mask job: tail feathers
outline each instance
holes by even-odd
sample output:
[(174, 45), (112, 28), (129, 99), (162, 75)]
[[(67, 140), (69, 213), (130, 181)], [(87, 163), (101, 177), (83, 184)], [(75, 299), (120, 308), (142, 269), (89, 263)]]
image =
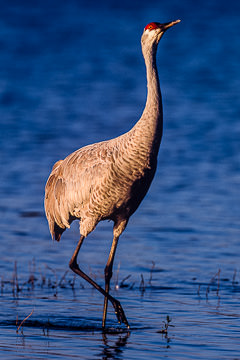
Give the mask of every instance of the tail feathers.
[(54, 224), (54, 228), (52, 233), (50, 234), (52, 234), (52, 238), (56, 240), (56, 241), (60, 241), (61, 236), (62, 234), (66, 229), (66, 227), (63, 228), (59, 227), (55, 222)]
[(70, 224), (73, 223), (71, 222), (77, 219), (76, 217), (70, 215), (68, 221), (62, 222), (60, 227), (54, 219), (50, 217), (49, 220), (49, 227), (51, 235), (53, 240), (60, 241), (60, 239), (64, 231), (68, 228), (70, 228)]

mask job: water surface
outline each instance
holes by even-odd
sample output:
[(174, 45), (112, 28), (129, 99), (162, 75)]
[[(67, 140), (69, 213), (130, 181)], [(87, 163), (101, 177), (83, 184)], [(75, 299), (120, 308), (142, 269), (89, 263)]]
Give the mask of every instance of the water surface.
[[(158, 359), (162, 357), (170, 359), (240, 359), (239, 332), (239, 256), (240, 250), (239, 203), (240, 161), (239, 148), (240, 128), (239, 115), (240, 61), (239, 38), (239, 4), (234, 1), (227, 2), (219, 1), (195, 3), (186, 0), (180, 3), (173, 0), (165, 4), (154, 2), (90, 3), (86, 5), (72, 1), (42, 2), (34, 6), (27, 1), (7, 3), (1, 8), (0, 21), (0, 134), (1, 161), (0, 194), (1, 279), (0, 348), (5, 359), (64, 359), (76, 357), (80, 359)], [(80, 235), (77, 221), (63, 236), (60, 243), (52, 243), (43, 209), (44, 186), (53, 163), (86, 144), (114, 137), (130, 129), (141, 115), (146, 96), (145, 68), (141, 53), (140, 38), (144, 26), (151, 21), (165, 22), (178, 18), (183, 21), (165, 34), (158, 51), (158, 65), (164, 104), (164, 135), (160, 150), (158, 171), (150, 190), (137, 212), (133, 215), (126, 230), (120, 240), (117, 252), (112, 283), (112, 294), (121, 301), (131, 326), (130, 332), (118, 326), (110, 305), (106, 335), (101, 332), (102, 296), (80, 279), (75, 278), (68, 269), (68, 264)], [(100, 223), (96, 230), (86, 239), (79, 257), (83, 269), (103, 285), (104, 281), (103, 272), (112, 240), (112, 223)], [(33, 309), (33, 313), (16, 333), (17, 326)], [(171, 321), (166, 333), (162, 334), (168, 315)]]

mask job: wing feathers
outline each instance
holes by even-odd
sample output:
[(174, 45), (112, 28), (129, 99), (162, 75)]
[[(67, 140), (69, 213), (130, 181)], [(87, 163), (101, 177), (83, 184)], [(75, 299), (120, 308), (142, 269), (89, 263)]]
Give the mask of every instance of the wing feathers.
[(87, 212), (86, 207), (89, 203), (90, 197), (93, 191), (101, 182), (103, 178), (107, 176), (107, 171), (112, 158), (112, 153), (107, 146), (107, 142), (100, 143), (87, 146), (71, 154), (66, 158), (55, 163), (46, 185), (45, 192), (45, 210), (49, 224), (49, 226), (52, 237), (60, 239), (59, 233), (70, 227), (70, 218), (80, 218), (82, 213)]

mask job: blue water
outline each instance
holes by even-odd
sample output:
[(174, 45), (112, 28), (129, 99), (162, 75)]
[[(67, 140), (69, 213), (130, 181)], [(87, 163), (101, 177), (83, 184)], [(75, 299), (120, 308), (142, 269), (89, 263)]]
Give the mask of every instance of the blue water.
[[(240, 183), (240, 46), (240, 4), (235, 1), (202, 1), (198, 3), (190, 1), (140, 1), (102, 2), (54, 1), (48, 2), (13, 1), (1, 3), (0, 22), (0, 231), (0, 305), (0, 351), (5, 359), (65, 359), (69, 358), (90, 359), (217, 359), (240, 359), (239, 309), (240, 289), (239, 261), (240, 257), (239, 193)], [(51, 241), (43, 209), (44, 185), (54, 162), (86, 144), (114, 137), (129, 130), (141, 115), (146, 100), (146, 82), (144, 62), (141, 54), (140, 37), (144, 26), (151, 21), (167, 22), (179, 18), (183, 21), (163, 35), (158, 52), (158, 65), (164, 105), (164, 135), (160, 150), (158, 171), (148, 194), (130, 222), (120, 240), (117, 252), (112, 283), (112, 294), (121, 301), (131, 326), (129, 333), (118, 327), (113, 311), (109, 306), (108, 334), (101, 333), (102, 296), (82, 280), (75, 278), (71, 272), (65, 273), (79, 236), (77, 221), (63, 236), (59, 244)], [(85, 241), (79, 257), (82, 267), (103, 286), (104, 281), (103, 272), (112, 240), (112, 224), (102, 222)], [(172, 320), (166, 334), (160, 334), (168, 315)], [(17, 325), (34, 310), (17, 334)]]

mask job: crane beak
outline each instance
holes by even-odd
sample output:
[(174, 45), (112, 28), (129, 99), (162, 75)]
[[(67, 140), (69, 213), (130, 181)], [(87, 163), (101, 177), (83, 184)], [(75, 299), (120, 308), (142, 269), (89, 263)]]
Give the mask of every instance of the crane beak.
[(164, 32), (169, 28), (176, 24), (180, 22), (182, 20), (177, 19), (179, 20), (177, 20), (170, 22), (162, 24), (161, 25), (161, 30)]

